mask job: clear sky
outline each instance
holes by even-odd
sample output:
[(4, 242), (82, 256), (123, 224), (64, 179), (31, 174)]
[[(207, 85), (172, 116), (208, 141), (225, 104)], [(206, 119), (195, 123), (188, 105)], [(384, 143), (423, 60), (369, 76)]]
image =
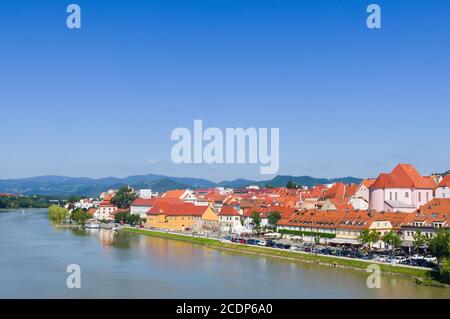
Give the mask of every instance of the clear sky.
[[(413, 163), (424, 174), (450, 169), (450, 0), (391, 0), (387, 1), (335, 0), (196, 0), (122, 1), (80, 0), (63, 1), (1, 0), (0, 5), (0, 179), (52, 174), (89, 177), (122, 176), (150, 173), (208, 178), (214, 180), (241, 178), (266, 179), (271, 177), (259, 175), (259, 165), (173, 165), (170, 158), (172, 130), (177, 127), (192, 128), (194, 119), (202, 119), (205, 127), (273, 127), (280, 128), (280, 174), (309, 175), (319, 177), (374, 176), (383, 171), (389, 171), (399, 162)], [(377, 2), (382, 8), (382, 30), (369, 30), (366, 26), (366, 6)], [(82, 10), (82, 30), (69, 30), (66, 26), (66, 5), (78, 3)]]

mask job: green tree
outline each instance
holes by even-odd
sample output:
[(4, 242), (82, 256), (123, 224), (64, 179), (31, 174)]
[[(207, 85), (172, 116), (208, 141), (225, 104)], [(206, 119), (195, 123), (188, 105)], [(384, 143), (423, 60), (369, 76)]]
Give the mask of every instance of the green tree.
[(76, 223), (81, 225), (85, 225), (86, 223), (90, 218), (90, 217), (85, 210), (79, 208), (74, 210), (73, 210), (70, 216), (71, 220)]
[(449, 258), (450, 256), (450, 230), (440, 230), (429, 242), (429, 248), (432, 254), (440, 260), (442, 259)]
[(271, 225), (275, 226), (279, 221), (281, 218), (282, 217), (280, 212), (276, 211), (272, 211), (274, 212), (269, 212), (268, 217), (268, 221)]
[(363, 230), (358, 237), (358, 239), (363, 245), (367, 245), (370, 250), (372, 248), (372, 244), (378, 241), (379, 237), (379, 235), (377, 231), (375, 230)]
[(138, 197), (136, 193), (130, 188), (130, 187), (126, 186), (120, 188), (110, 202), (118, 207), (118, 208), (125, 209), (129, 208), (134, 200)]
[(294, 189), (298, 188), (297, 185), (290, 180), (289, 180), (286, 186), (287, 189)]
[(449, 283), (450, 285), (450, 258), (446, 258), (441, 260), (439, 271), (440, 275), (440, 280), (446, 283)]
[(132, 226), (140, 225), (146, 222), (146, 220), (145, 218), (141, 218), (139, 215), (135, 214), (131, 214), (128, 212), (120, 212), (122, 213), (117, 213), (115, 216), (115, 222), (118, 223), (122, 222), (126, 224), (128, 224)]
[(260, 228), (261, 220), (260, 214), (257, 212), (253, 212), (250, 217), (252, 218), (254, 224), (256, 229), (259, 229)]
[(66, 221), (68, 217), (68, 211), (66, 208), (58, 206), (59, 205), (53, 205), (49, 207), (48, 214), (49, 217), (53, 224), (60, 224)]
[(399, 235), (395, 232), (391, 230), (391, 231), (386, 234), (383, 236), (383, 240), (388, 246), (391, 250), (393, 250), (398, 247), (402, 244), (402, 241)]
[(413, 248), (418, 254), (420, 247), (422, 247), (427, 243), (427, 239), (425, 235), (420, 231), (418, 231), (413, 234)]

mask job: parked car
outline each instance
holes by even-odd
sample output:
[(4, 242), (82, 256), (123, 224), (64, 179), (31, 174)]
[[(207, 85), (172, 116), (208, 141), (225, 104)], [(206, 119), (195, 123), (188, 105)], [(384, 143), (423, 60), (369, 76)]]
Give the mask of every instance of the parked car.
[(268, 247), (273, 247), (275, 244), (275, 242), (271, 240), (267, 240), (265, 246)]
[(245, 244), (248, 242), (244, 239), (240, 239), (239, 242), (241, 244)]
[(284, 244), (286, 245), (283, 245), (283, 249), (289, 250), (292, 246), (288, 244)]
[(365, 260), (373, 260), (375, 258), (373, 254), (365, 254), (367, 255), (363, 255), (361, 258)]
[(432, 263), (437, 263), (437, 261), (438, 261), (436, 257), (429, 255), (428, 255), (424, 257), (425, 260)]
[(300, 249), (300, 248), (296, 246), (292, 246), (290, 249), (290, 250), (295, 251), (299, 251)]

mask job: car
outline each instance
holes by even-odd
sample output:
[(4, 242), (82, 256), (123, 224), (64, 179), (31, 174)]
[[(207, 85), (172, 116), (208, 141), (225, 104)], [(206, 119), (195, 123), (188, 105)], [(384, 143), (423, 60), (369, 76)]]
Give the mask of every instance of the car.
[(266, 246), (266, 242), (264, 241), (259, 241), (257, 245), (260, 246)]
[(292, 246), (288, 244), (284, 244), (286, 245), (283, 245), (283, 249), (289, 250)]
[(274, 248), (283, 249), (284, 247), (284, 245), (280, 243), (276, 243), (274, 246), (276, 247)]
[(437, 258), (433, 256), (429, 255), (428, 255), (424, 257), (425, 260), (431, 263), (437, 263)]
[(248, 242), (244, 239), (240, 239), (239, 242), (241, 244), (245, 244)]
[(435, 268), (436, 266), (435, 264), (424, 259), (416, 259), (417, 265), (417, 266), (422, 267), (431, 268)]
[(233, 237), (229, 235), (228, 236), (227, 235), (225, 239), (229, 241), (232, 241)]
[(275, 242), (271, 240), (267, 240), (265, 244), (266, 247), (272, 247), (275, 243)]
[(255, 245), (255, 240), (253, 239), (248, 239), (247, 242), (248, 245)]
[(373, 260), (375, 258), (373, 254), (365, 254), (367, 255), (363, 255), (361, 258), (364, 260)]

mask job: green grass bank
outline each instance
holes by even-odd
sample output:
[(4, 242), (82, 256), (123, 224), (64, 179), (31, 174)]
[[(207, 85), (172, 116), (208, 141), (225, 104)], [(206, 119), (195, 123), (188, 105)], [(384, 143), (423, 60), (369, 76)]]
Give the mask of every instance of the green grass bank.
[[(275, 257), (311, 263), (315, 263), (323, 265), (366, 271), (369, 264), (374, 262), (332, 257), (333, 256), (316, 255), (289, 251), (287, 250), (271, 249), (255, 246), (242, 245), (231, 243), (223, 243), (214, 239), (194, 237), (148, 230), (131, 228), (123, 228), (121, 231), (155, 237), (187, 242), (227, 251), (246, 254), (254, 254), (264, 256)], [(414, 268), (388, 265), (389, 264), (378, 264), (382, 273), (400, 276), (409, 277), (419, 283), (425, 283), (430, 285), (443, 286), (435, 278), (436, 275), (434, 271)]]

